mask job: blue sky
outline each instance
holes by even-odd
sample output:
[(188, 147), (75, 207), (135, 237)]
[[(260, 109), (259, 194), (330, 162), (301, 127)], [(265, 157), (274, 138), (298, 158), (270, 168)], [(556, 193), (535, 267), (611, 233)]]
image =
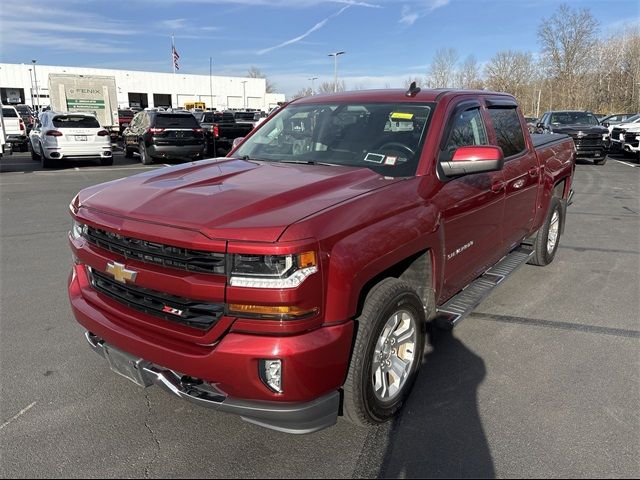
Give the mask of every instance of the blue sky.
[[(99, 67), (170, 72), (170, 35), (174, 32), (182, 73), (209, 74), (209, 57), (213, 58), (214, 74), (245, 75), (250, 66), (256, 66), (269, 76), (279, 91), (290, 95), (311, 84), (310, 77), (319, 77), (317, 82), (333, 80), (333, 60), (326, 55), (339, 49), (348, 52), (339, 58), (339, 76), (351, 87), (377, 88), (387, 86), (398, 87), (409, 77), (424, 76), (434, 53), (440, 48), (455, 47), (461, 59), (473, 54), (481, 65), (499, 50), (512, 49), (536, 53), (539, 48), (536, 32), (542, 18), (549, 17), (562, 2), (558, 0), (131, 0), (127, 1), (61, 0), (50, 2), (27, 0), (2, 0), (0, 7), (0, 61), (7, 63), (27, 63), (36, 58), (39, 64)], [(600, 35), (607, 36), (623, 29), (625, 25), (640, 24), (640, 0), (573, 0), (564, 2), (575, 8), (588, 8), (600, 22)]]

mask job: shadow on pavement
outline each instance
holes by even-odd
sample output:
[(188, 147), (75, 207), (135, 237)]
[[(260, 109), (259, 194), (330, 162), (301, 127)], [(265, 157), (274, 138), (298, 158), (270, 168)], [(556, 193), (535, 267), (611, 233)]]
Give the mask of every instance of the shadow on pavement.
[(478, 411), (477, 391), (486, 374), (484, 361), (449, 332), (436, 329), (433, 325), (429, 325), (428, 345), (418, 379), (401, 415), (391, 428), (382, 465), (378, 476), (384, 478), (495, 478), (495, 472), (492, 457)]

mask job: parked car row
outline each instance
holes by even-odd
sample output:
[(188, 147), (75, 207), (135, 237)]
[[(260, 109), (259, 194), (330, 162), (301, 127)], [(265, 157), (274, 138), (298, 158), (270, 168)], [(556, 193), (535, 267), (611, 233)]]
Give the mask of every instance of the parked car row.
[[(608, 115), (599, 119), (592, 112), (569, 110), (545, 112), (540, 119), (526, 119), (530, 133), (556, 133), (567, 134), (573, 138), (578, 158), (591, 159), (598, 165), (603, 165), (606, 161), (608, 153), (618, 151), (637, 152), (637, 140), (633, 134), (635, 125), (640, 127), (640, 115), (624, 114)], [(629, 141), (625, 140), (627, 131), (630, 127), (632, 132), (629, 136)]]

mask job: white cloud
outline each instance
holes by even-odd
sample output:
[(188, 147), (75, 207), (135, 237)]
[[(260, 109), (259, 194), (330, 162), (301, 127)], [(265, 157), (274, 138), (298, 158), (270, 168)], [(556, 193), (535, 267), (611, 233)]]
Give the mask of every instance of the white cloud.
[(410, 26), (414, 24), (418, 19), (432, 12), (437, 9), (445, 6), (449, 4), (451, 0), (421, 0), (418, 2), (413, 2), (413, 9), (408, 5), (404, 5), (401, 11), (401, 17), (398, 22)]
[(74, 37), (72, 38), (67, 35), (60, 35), (28, 31), (3, 31), (3, 46), (19, 46), (42, 47), (42, 45), (47, 45), (49, 49), (60, 51), (90, 53), (98, 54), (129, 53), (133, 51), (130, 48), (116, 43), (97, 41), (93, 39)]
[(160, 24), (164, 27), (174, 30), (178, 30), (187, 27), (187, 20), (183, 18), (180, 18), (176, 19), (170, 19), (161, 21)]
[(414, 24), (417, 19), (419, 18), (419, 14), (416, 12), (412, 12), (409, 6), (405, 5), (402, 9), (401, 16), (399, 23), (403, 23), (409, 26)]
[(303, 34), (296, 37), (288, 40), (272, 47), (260, 50), (257, 53), (261, 55), (286, 46), (294, 44), (302, 40), (308, 36), (312, 33), (324, 27), (328, 21), (342, 14), (346, 10), (352, 6), (348, 5), (340, 9), (338, 12), (337, 12), (317, 23)]

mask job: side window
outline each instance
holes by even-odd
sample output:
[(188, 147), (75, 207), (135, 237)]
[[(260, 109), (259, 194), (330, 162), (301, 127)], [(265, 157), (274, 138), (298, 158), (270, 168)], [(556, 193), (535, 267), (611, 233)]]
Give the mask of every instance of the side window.
[(472, 109), (457, 113), (450, 132), (444, 151), (451, 155), (459, 147), (463, 146), (486, 145), (489, 143), (481, 113), (479, 108), (472, 108)]
[(502, 148), (503, 152), (505, 158), (520, 154), (526, 149), (525, 140), (518, 113), (515, 108), (490, 108), (489, 112), (496, 134), (497, 142), (498, 146)]

